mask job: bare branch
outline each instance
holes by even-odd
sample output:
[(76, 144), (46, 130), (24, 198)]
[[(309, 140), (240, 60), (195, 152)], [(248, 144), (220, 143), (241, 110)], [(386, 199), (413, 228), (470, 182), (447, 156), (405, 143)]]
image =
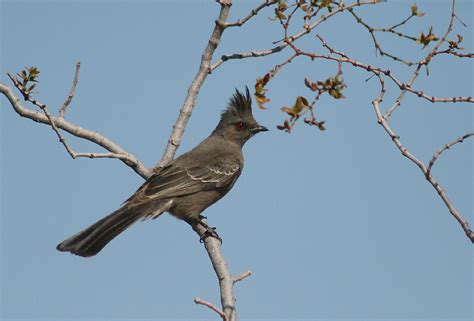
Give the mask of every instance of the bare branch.
[(433, 56), (443, 54), (448, 54), (461, 58), (474, 58), (474, 53), (465, 53), (465, 54), (455, 51), (451, 49), (445, 49), (447, 50), (437, 51), (433, 54)]
[[(314, 29), (322, 23), (326, 21), (333, 16), (344, 11), (354, 7), (366, 5), (372, 5), (380, 3), (374, 0), (362, 1), (359, 0), (349, 5), (345, 5), (342, 3), (335, 9), (327, 15), (323, 15), (318, 19), (311, 24), (306, 25), (301, 31), (291, 36), (287, 37), (287, 40), (291, 43), (308, 34)], [(210, 67), (209, 72), (212, 72), (219, 67), (225, 62), (229, 60), (250, 58), (267, 56), (281, 51), (287, 47), (289, 43), (285, 42), (282, 44), (266, 50), (258, 51), (252, 51), (228, 54), (224, 55)], [(282, 39), (282, 41), (286, 39)]]
[(222, 55), (220, 59), (210, 67), (209, 72), (210, 73), (212, 72), (228, 60), (238, 59), (242, 59), (254, 57), (262, 57), (277, 53), (281, 51), (287, 47), (286, 43), (285, 45), (281, 45), (274, 47), (274, 48), (262, 51), (252, 51)]
[[(434, 178), (423, 163), (410, 152), (401, 142), (400, 138), (390, 127), (388, 123), (381, 113), (380, 104), (382, 102), (385, 91), (383, 80), (380, 81), (381, 87), (380, 95), (372, 102), (377, 118), (378, 123), (382, 126), (393, 142), (404, 156), (416, 165), (422, 172), (427, 181), (431, 184), (447, 207), (452, 216), (456, 219), (463, 229), (466, 235), (473, 244), (474, 242), (474, 232), (470, 229), (469, 224), (459, 212), (454, 205), (449, 199), (445, 191)], [(376, 73), (379, 80), (383, 79)]]
[(449, 23), (446, 31), (444, 35), (429, 53), (426, 57), (419, 62), (410, 80), (406, 85), (392, 78), (402, 90), (399, 96), (395, 102), (385, 114), (383, 118), (388, 119), (399, 106), (401, 101), (405, 95), (406, 92), (409, 91), (432, 102), (459, 102), (463, 101), (468, 102), (474, 102), (473, 97), (464, 97), (442, 98), (438, 98), (424, 94), (422, 91), (417, 91), (412, 89), (412, 85), (419, 75), (421, 68), (423, 65), (427, 66), (431, 60), (435, 55), (440, 47), (446, 40), (452, 29), (453, 24), (456, 16), (455, 11), (455, 4), (456, 0), (452, 0), (451, 15)]
[(78, 82), (79, 73), (81, 64), (79, 60), (76, 65), (75, 73), (72, 86), (70, 90), (70, 92), (66, 100), (63, 104), (59, 111), (59, 117), (63, 119), (67, 108), (71, 102), (74, 96), (76, 87)]
[(233, 279), (233, 282), (234, 284), (239, 282), (252, 275), (252, 272), (251, 271), (247, 271), (238, 276)]
[(427, 175), (430, 175), (433, 166), (437, 160), (441, 155), (441, 154), (455, 145), (461, 143), (466, 139), (470, 137), (474, 136), (474, 132), (471, 132), (459, 137), (455, 140), (451, 142), (446, 144), (435, 153), (429, 163), (427, 170)]
[[(99, 133), (85, 129), (69, 122), (61, 118), (46, 115), (26, 108), (20, 103), (20, 99), (14, 94), (12, 89), (4, 84), (0, 82), (0, 92), (6, 96), (16, 113), (23, 117), (28, 118), (36, 122), (50, 125), (54, 125), (57, 129), (61, 129), (77, 137), (88, 140), (102, 147), (113, 154), (110, 154), (111, 158), (117, 158), (123, 161), (128, 166), (133, 169), (136, 173), (145, 178), (149, 176), (151, 172), (138, 160), (131, 154), (118, 145)], [(97, 157), (106, 157), (107, 154), (102, 154)]]
[(237, 320), (237, 316), (235, 302), (235, 297), (233, 293), (233, 278), (229, 271), (225, 258), (221, 250), (220, 243), (216, 238), (210, 237), (204, 237), (207, 231), (201, 224), (197, 224), (191, 227), (201, 238), (204, 238), (204, 244), (219, 282), (221, 301), (222, 308), (224, 313), (228, 319), (228, 321), (233, 321)]
[(205, 79), (206, 79), (210, 69), (212, 57), (219, 43), (225, 28), (223, 27), (226, 22), (232, 2), (231, 0), (221, 0), (217, 2), (221, 5), (220, 12), (214, 28), (207, 45), (202, 55), (200, 66), (197, 74), (188, 89), (188, 93), (182, 106), (178, 118), (175, 123), (164, 153), (159, 163), (154, 167), (160, 167), (172, 160), (181, 141), (182, 135), (184, 134), (185, 128), (194, 108), (196, 98)]
[[(46, 105), (39, 102), (36, 99), (32, 99), (30, 95), (25, 93), (23, 87), (18, 81), (12, 74), (8, 73), (8, 75), (18, 89), (23, 95), (25, 99), (42, 110), (44, 114), (47, 118), (49, 123), (59, 139), (60, 143), (64, 146), (69, 155), (74, 159), (79, 157), (96, 158), (114, 158), (119, 159), (125, 161), (130, 160), (129, 155), (125, 154), (109, 153), (76, 153), (68, 143), (64, 136), (60, 132), (53, 119), (53, 116), (49, 112)], [(71, 88), (72, 96), (70, 93), (71, 100), (74, 93), (74, 89), (77, 82), (77, 76), (80, 65), (79, 62), (76, 67), (76, 74), (74, 84), (72, 90)], [(65, 104), (64, 112), (69, 103)]]
[(385, 56), (404, 64), (408, 66), (411, 66), (415, 64), (415, 62), (405, 60), (399, 57), (389, 53), (383, 50), (380, 44), (375, 35), (375, 31), (390, 33), (392, 33), (398, 36), (411, 40), (416, 41), (416, 38), (404, 34), (395, 30), (398, 27), (408, 22), (414, 15), (410, 16), (401, 22), (389, 28), (374, 28), (367, 24), (361, 17), (356, 14), (352, 8), (348, 10), (357, 22), (366, 28), (370, 35), (372, 39), (375, 49), (376, 53), (378, 53), (382, 56)]
[(196, 304), (205, 306), (209, 308), (218, 314), (224, 321), (228, 321), (228, 319), (226, 315), (212, 303), (206, 301), (199, 298), (195, 298), (194, 301)]
[(255, 8), (251, 10), (251, 11), (248, 15), (243, 18), (239, 19), (236, 21), (232, 23), (224, 23), (223, 26), (224, 28), (233, 27), (240, 27), (248, 21), (259, 13), (259, 11), (274, 4), (278, 2), (278, 0), (267, 0)]
[(380, 3), (376, 0), (362, 1), (359, 0), (349, 5), (337, 6), (339, 7), (326, 15), (321, 15), (319, 19), (316, 20), (311, 24), (299, 32), (287, 38), (292, 42), (296, 40), (309, 33), (318, 26), (329, 19), (333, 16), (338, 14), (346, 10), (356, 7), (366, 5), (374, 5)]
[[(438, 45), (430, 52), (426, 58), (419, 62), (411, 78), (408, 83), (404, 83), (397, 79), (390, 70), (371, 66), (352, 59), (344, 53), (337, 51), (328, 45), (321, 36), (317, 35), (324, 47), (328, 49), (330, 53), (338, 56), (328, 55), (321, 55), (314, 53), (305, 52), (297, 48), (293, 43), (289, 43), (297, 56), (306, 56), (312, 59), (325, 59), (353, 65), (355, 67), (363, 69), (377, 77), (381, 85), (381, 90), (379, 95), (373, 102), (374, 108), (378, 122), (383, 128), (403, 155), (416, 165), (422, 172), (427, 180), (438, 193), (451, 214), (459, 223), (470, 240), (474, 243), (474, 234), (470, 228), (468, 223), (459, 212), (447, 196), (444, 190), (429, 172), (425, 164), (421, 161), (404, 146), (401, 141), (399, 136), (392, 130), (387, 121), (390, 115), (403, 98), (406, 92), (412, 92), (418, 96), (429, 100), (433, 102), (473, 102), (471, 97), (462, 97), (440, 98), (427, 95), (420, 91), (412, 89), (411, 86), (418, 76), (422, 66), (428, 64), (430, 60), (429, 56), (438, 49)], [(385, 76), (392, 80), (400, 88), (401, 92), (399, 97), (388, 111), (388, 117), (382, 115), (380, 105), (383, 100), (383, 97), (386, 91), (384, 81), (382, 76)], [(443, 38), (447, 38), (447, 32)]]
[(446, 31), (442, 37), (430, 52), (424, 60), (419, 63), (427, 65), (443, 43), (447, 40), (448, 35), (451, 33), (452, 29), (456, 16), (455, 12), (455, 8), (456, 0), (452, 0), (451, 11), (451, 15), (449, 23)]
[(334, 49), (319, 35), (315, 35), (322, 43), (325, 48), (331, 53), (342, 57), (342, 59), (336, 57), (324, 55), (319, 55), (312, 53), (303, 52), (295, 47), (294, 48), (300, 55), (307, 56), (313, 59), (319, 58), (336, 61), (342, 63), (346, 63), (358, 68), (364, 69), (369, 72), (376, 71), (383, 74), (393, 81), (401, 90), (401, 92), (395, 102), (388, 111), (384, 114), (384, 118), (388, 119), (399, 105), (407, 92), (410, 92), (421, 98), (433, 103), (474, 103), (474, 98), (470, 96), (448, 97), (438, 97), (432, 96), (420, 90), (412, 88), (413, 83), (419, 75), (421, 69), (423, 64), (418, 65), (409, 81), (405, 83), (398, 79), (390, 70), (365, 64), (350, 58), (344, 53)]

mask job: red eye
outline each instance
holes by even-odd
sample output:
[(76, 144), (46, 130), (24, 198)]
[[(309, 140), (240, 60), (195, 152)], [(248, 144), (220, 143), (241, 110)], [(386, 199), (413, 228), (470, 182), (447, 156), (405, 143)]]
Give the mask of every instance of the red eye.
[(237, 122), (235, 125), (237, 129), (241, 129), (245, 127), (245, 126), (244, 122), (240, 121), (241, 122)]

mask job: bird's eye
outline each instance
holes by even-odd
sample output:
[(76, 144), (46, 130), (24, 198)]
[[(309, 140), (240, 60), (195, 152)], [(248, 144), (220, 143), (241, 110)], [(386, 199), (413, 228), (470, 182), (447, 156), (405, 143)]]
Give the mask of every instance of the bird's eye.
[(240, 130), (244, 128), (245, 127), (245, 123), (241, 121), (239, 123), (238, 121), (235, 125), (236, 128)]

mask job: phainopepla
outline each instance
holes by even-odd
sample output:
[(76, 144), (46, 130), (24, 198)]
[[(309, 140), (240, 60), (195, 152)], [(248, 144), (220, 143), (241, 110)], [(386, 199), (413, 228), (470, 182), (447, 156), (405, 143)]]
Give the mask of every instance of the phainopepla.
[(150, 218), (155, 219), (166, 211), (192, 225), (201, 223), (207, 230), (209, 236), (219, 237), (215, 231), (202, 221), (201, 212), (224, 196), (231, 189), (241, 173), (244, 162), (242, 151), (242, 147), (247, 140), (257, 133), (269, 129), (258, 124), (252, 115), (250, 94), (247, 87), (245, 95), (236, 90), (221, 118), (219, 123), (211, 135), (194, 148), (178, 157), (147, 179), (143, 185), (117, 210), (80, 232), (65, 240), (56, 247), (58, 251), (67, 251), (80, 256), (87, 257), (94, 256), (100, 251), (114, 238), (138, 220), (142, 220)]

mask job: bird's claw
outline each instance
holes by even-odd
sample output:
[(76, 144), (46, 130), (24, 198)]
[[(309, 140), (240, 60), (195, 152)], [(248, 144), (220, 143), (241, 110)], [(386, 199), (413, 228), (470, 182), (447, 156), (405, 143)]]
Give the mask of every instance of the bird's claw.
[(221, 246), (223, 242), (223, 241), (221, 237), (218, 234), (215, 227), (207, 227), (206, 230), (200, 239), (200, 243), (203, 243), (206, 238), (209, 237), (213, 237), (220, 241)]

